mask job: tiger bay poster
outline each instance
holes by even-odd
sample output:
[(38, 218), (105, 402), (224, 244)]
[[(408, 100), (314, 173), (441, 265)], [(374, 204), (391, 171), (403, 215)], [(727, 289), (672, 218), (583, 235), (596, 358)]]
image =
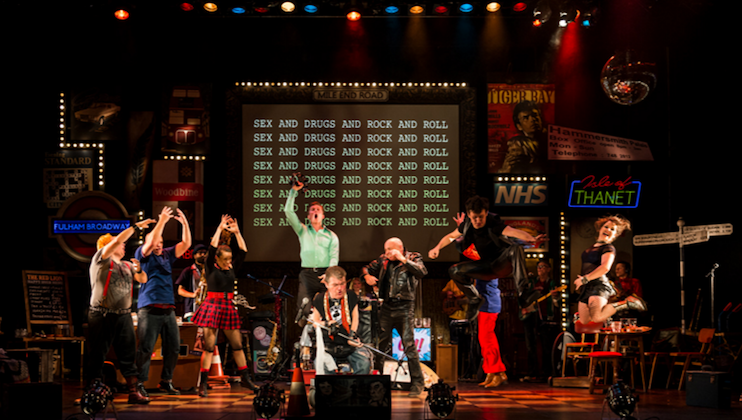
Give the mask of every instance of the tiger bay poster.
[(547, 145), (546, 141), (548, 124), (554, 124), (555, 114), (555, 92), (554, 85), (532, 84), (488, 84), (488, 172), (508, 174), (547, 174)]

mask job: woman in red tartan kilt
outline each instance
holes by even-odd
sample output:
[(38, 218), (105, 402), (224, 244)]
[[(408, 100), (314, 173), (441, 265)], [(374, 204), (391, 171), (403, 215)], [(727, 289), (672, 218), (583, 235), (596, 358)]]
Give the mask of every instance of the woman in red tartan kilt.
[[(193, 322), (204, 329), (204, 351), (202, 358), (201, 374), (199, 388), (199, 396), (207, 396), (207, 384), (218, 330), (222, 330), (229, 342), (233, 352), (233, 356), (241, 376), (241, 384), (246, 388), (257, 389), (250, 377), (247, 359), (242, 347), (242, 337), (240, 333), (241, 321), (233, 301), (234, 295), (235, 272), (240, 268), (245, 258), (247, 247), (235, 220), (228, 215), (224, 215), (210, 243), (205, 266), (205, 275), (207, 283), (207, 297), (197, 310), (194, 316)], [(237, 248), (233, 250), (229, 245), (219, 243), (223, 232), (235, 237)]]

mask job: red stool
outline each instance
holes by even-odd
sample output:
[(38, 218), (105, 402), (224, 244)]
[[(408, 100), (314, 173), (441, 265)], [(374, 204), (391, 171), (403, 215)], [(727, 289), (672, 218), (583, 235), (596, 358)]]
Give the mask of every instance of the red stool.
[(603, 369), (604, 375), (603, 385), (598, 388), (609, 388), (611, 384), (607, 382), (608, 363), (612, 364), (613, 374), (613, 383), (618, 382), (619, 363), (623, 357), (623, 353), (608, 351), (595, 351), (588, 354), (590, 360), (588, 381), (589, 379), (589, 391), (591, 395), (595, 387), (595, 373), (600, 362), (606, 362)]

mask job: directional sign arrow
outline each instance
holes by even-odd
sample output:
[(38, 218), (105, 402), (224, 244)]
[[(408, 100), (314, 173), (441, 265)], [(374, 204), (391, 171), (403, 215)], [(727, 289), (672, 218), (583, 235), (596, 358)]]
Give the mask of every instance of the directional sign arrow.
[(731, 235), (733, 232), (733, 228), (732, 224), (729, 223), (725, 224), (706, 225), (698, 226), (688, 226), (683, 228), (684, 232), (687, 232), (699, 230), (706, 230), (709, 232), (709, 236), (718, 236)]

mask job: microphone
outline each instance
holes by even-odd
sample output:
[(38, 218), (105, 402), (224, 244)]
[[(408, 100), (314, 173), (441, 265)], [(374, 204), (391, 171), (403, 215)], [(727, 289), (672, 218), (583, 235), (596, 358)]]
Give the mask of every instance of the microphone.
[(713, 275), (715, 270), (720, 267), (718, 263), (714, 263), (711, 270), (705, 277), (709, 277)]
[(302, 300), (302, 303), (300, 308), (297, 314), (295, 319), (295, 323), (297, 323), (302, 319), (304, 311), (309, 303), (310, 301), (308, 297), (304, 297)]

